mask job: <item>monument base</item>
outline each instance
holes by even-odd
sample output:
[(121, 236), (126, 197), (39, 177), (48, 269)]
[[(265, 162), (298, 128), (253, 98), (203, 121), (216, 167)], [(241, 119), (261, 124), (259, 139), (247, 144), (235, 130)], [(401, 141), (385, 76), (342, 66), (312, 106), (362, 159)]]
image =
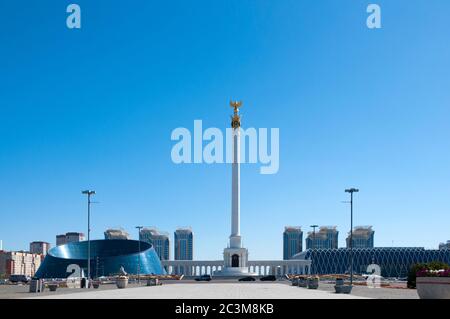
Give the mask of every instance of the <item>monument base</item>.
[[(246, 248), (238, 247), (229, 247), (224, 249), (224, 268), (220, 270), (214, 272), (213, 276), (222, 277), (233, 277), (254, 276), (258, 274), (249, 272), (249, 267), (247, 266), (248, 256), (248, 251)], [(240, 236), (234, 236), (233, 238), (240, 238)]]
[(221, 270), (217, 271), (214, 272), (213, 276), (216, 277), (237, 277), (254, 276), (258, 276), (258, 274), (249, 272), (248, 267), (226, 267)]

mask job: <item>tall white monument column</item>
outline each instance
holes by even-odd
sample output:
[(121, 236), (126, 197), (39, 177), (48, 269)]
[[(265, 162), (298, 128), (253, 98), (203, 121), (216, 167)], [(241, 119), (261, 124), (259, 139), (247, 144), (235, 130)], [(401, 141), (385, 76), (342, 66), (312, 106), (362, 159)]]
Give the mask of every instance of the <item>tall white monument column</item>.
[(238, 113), (242, 103), (240, 102), (230, 102), (230, 106), (234, 108), (234, 113), (231, 125), (233, 129), (232, 131), (233, 143), (232, 148), (233, 152), (232, 173), (232, 189), (231, 212), (231, 232), (229, 245), (230, 246), (224, 249), (224, 261), (225, 267), (220, 271), (215, 271), (214, 276), (230, 276), (255, 275), (257, 274), (250, 273), (247, 265), (248, 259), (248, 250), (242, 247), (242, 244), (240, 230), (240, 117)]
[(241, 248), (240, 223), (240, 127), (236, 127), (238, 128), (233, 128), (233, 151), (232, 174), (232, 196), (231, 227), (230, 244), (230, 248)]

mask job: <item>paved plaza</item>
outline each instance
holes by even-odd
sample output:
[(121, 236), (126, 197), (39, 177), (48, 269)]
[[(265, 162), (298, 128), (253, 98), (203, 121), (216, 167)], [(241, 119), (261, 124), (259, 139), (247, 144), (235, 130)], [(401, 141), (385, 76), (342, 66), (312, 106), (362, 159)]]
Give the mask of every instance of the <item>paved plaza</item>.
[(338, 299), (343, 298), (347, 299), (360, 298), (365, 298), (351, 295), (340, 295), (321, 290), (311, 290), (295, 287), (280, 283), (265, 283), (261, 284), (243, 283), (180, 283), (159, 286), (147, 287), (139, 287), (127, 289), (113, 289), (98, 291), (80, 292), (71, 294), (55, 295), (48, 295), (37, 298), (49, 299), (121, 299)]
[(364, 286), (353, 286), (352, 295), (334, 294), (334, 284), (321, 282), (318, 289), (314, 290), (292, 286), (289, 281), (265, 282), (238, 282), (227, 280), (218, 280), (214, 282), (197, 282), (193, 280), (173, 281), (163, 281), (163, 285), (148, 287), (132, 283), (125, 289), (117, 289), (116, 284), (102, 284), (99, 289), (84, 290), (80, 289), (58, 288), (56, 292), (51, 292), (47, 289), (42, 293), (29, 293), (29, 285), (0, 285), (0, 299), (20, 298), (55, 299), (256, 299), (359, 299), (363, 298), (376, 299), (419, 299), (415, 289), (371, 288)]
[(93, 290), (87, 291), (79, 289), (60, 289), (56, 292), (51, 293), (47, 291), (46, 293), (37, 295), (23, 294), (9, 297), (18, 298), (61, 299), (364, 299), (368, 298), (383, 299), (419, 299), (416, 290), (406, 289), (396, 289), (382, 288), (372, 289), (365, 286), (354, 286), (352, 294), (348, 295), (342, 294), (335, 294), (334, 289), (332, 284), (321, 283), (320, 288), (316, 290), (295, 287), (286, 282), (264, 283), (259, 282), (253, 283), (242, 283), (222, 282), (218, 283), (176, 282), (170, 282), (161, 286), (154, 286), (150, 287), (142, 286), (132, 286), (126, 289), (118, 289), (113, 285), (105, 285), (98, 290)]

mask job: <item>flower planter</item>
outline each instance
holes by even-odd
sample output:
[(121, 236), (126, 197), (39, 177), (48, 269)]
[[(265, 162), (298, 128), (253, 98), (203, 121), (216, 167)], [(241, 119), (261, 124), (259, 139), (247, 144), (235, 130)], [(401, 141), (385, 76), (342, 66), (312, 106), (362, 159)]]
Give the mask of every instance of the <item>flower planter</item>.
[(417, 293), (421, 299), (450, 299), (450, 277), (416, 277), (416, 283)]
[(150, 286), (155, 286), (160, 285), (160, 283), (158, 279), (156, 278), (151, 278), (147, 280), (147, 284), (145, 285)]
[(307, 281), (307, 288), (310, 289), (317, 289), (319, 285), (319, 279), (317, 278), (308, 278)]
[(344, 285), (344, 279), (342, 278), (336, 278), (335, 284), (336, 286), (340, 286)]
[(57, 290), (58, 286), (58, 284), (48, 284), (48, 286), (49, 290), (53, 292)]
[(335, 285), (335, 292), (337, 293), (350, 294), (352, 290), (352, 286), (350, 285)]
[(128, 284), (128, 277), (121, 277), (117, 278), (116, 282), (117, 288), (122, 289), (126, 288)]
[(336, 294), (337, 293), (342, 293), (347, 294), (351, 293), (352, 289), (352, 286), (350, 285), (345, 285), (344, 283), (344, 279), (342, 278), (336, 278), (335, 286), (334, 286)]
[(307, 287), (307, 280), (305, 278), (301, 277), (298, 280), (298, 287), (302, 287), (303, 288)]
[(292, 281), (292, 286), (298, 286), (299, 280), (298, 278), (293, 278)]

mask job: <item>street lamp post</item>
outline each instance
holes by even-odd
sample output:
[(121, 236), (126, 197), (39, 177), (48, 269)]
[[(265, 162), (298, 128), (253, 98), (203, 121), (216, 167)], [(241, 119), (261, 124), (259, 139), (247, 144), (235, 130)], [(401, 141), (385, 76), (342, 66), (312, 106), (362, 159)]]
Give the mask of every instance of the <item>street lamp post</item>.
[(351, 217), (351, 221), (350, 240), (350, 286), (352, 286), (353, 280), (353, 193), (358, 192), (359, 192), (359, 189), (353, 188), (349, 188), (351, 189), (346, 189), (345, 192), (350, 193), (350, 197)]
[(88, 201), (88, 210), (87, 208), (88, 216), (88, 234), (87, 232), (88, 240), (88, 259), (87, 264), (88, 268), (87, 273), (87, 281), (86, 286), (87, 290), (89, 288), (90, 280), (90, 255), (91, 257), (90, 248), (90, 210), (91, 200), (91, 196), (96, 194), (95, 191), (89, 190), (82, 191), (82, 195), (83, 194), (87, 195)]
[(144, 226), (136, 226), (136, 229), (138, 229), (138, 252), (139, 250), (138, 257), (138, 284), (140, 284), (140, 280), (141, 264), (141, 258), (140, 254), (141, 254), (140, 240), (140, 236), (141, 230), (143, 227)]

